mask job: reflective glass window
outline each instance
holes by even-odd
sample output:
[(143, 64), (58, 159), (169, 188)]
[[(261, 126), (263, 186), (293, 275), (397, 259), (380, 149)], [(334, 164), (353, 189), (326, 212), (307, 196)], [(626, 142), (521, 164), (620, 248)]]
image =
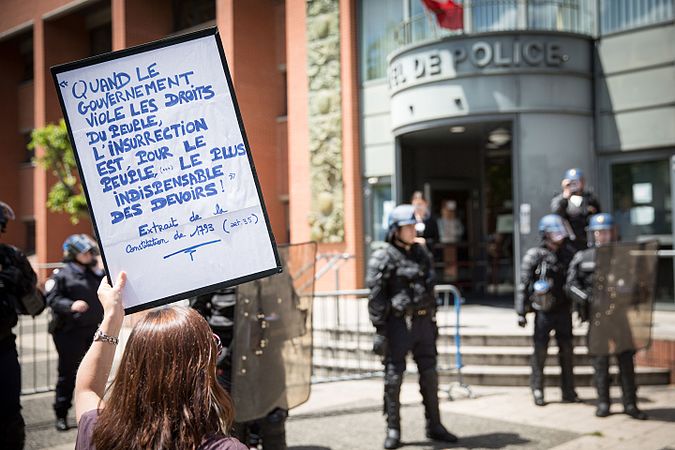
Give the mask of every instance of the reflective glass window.
[(605, 34), (667, 21), (674, 19), (673, 0), (601, 0), (601, 33)]
[(363, 81), (386, 77), (387, 55), (398, 47), (395, 37), (396, 31), (403, 21), (403, 0), (361, 0), (360, 5), (360, 42), (361, 76)]

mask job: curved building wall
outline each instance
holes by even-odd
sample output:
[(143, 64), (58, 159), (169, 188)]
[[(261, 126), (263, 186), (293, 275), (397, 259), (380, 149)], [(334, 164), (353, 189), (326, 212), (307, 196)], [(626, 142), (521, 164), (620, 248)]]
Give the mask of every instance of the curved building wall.
[[(560, 181), (565, 170), (571, 167), (580, 167), (586, 171), (588, 185), (594, 185), (592, 57), (593, 43), (590, 38), (573, 34), (520, 31), (516, 33), (493, 33), (445, 39), (402, 50), (390, 56), (388, 81), (391, 99), (391, 130), (396, 137), (410, 132), (441, 125), (504, 119), (512, 121), (515, 218), (514, 227), (520, 231), (520, 248), (526, 248), (536, 244), (538, 237), (536, 230), (538, 219), (550, 211), (550, 199), (560, 188)], [(530, 214), (517, 215), (519, 210), (529, 210)]]

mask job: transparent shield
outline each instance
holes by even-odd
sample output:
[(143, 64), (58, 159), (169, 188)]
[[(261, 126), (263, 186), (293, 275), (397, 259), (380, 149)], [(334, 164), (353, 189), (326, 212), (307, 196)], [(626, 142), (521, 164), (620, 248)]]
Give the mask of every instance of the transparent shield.
[(304, 243), (278, 247), (283, 266), (282, 273), (238, 286), (235, 319), (235, 332), (233, 356), (232, 394), (236, 409), (236, 421), (245, 422), (263, 417), (276, 408), (290, 409), (305, 402), (309, 398), (311, 377), (312, 339), (312, 301), (314, 290), (316, 243)]
[(590, 321), (588, 341), (589, 353), (596, 355), (618, 354), (628, 350), (638, 350), (649, 346), (652, 324), (652, 314), (655, 285), (658, 242), (651, 241), (642, 243), (619, 243), (598, 247), (596, 253), (596, 270), (594, 278), (593, 295), (590, 310)]

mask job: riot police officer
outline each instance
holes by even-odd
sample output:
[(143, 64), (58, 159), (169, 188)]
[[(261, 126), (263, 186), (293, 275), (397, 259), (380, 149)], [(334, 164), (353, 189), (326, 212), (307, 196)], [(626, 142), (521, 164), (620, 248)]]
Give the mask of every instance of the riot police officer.
[(534, 334), (533, 338), (534, 350), (531, 361), (532, 371), (530, 381), (534, 402), (538, 406), (544, 406), (544, 378), (543, 371), (548, 352), (550, 333), (554, 329), (559, 351), (558, 357), (561, 371), (562, 402), (578, 402), (579, 399), (575, 391), (573, 372), (573, 344), (571, 304), (564, 290), (569, 263), (574, 254), (574, 249), (568, 242), (568, 233), (559, 215), (550, 214), (543, 217), (539, 223), (539, 230), (542, 239), (541, 246), (531, 248), (526, 252), (521, 265), (521, 275), (515, 307), (518, 315), (518, 325), (524, 327), (527, 323), (526, 314), (531, 311), (535, 312)]
[(376, 329), (373, 351), (382, 357), (385, 368), (384, 383), (384, 411), (386, 415), (387, 431), (384, 448), (390, 449), (400, 447), (400, 391), (406, 364), (406, 355), (411, 350), (419, 372), (419, 380), (426, 418), (426, 436), (430, 439), (456, 443), (457, 437), (446, 430), (440, 419), (438, 392), (437, 353), (436, 346), (437, 330), (435, 315), (434, 279), (431, 256), (423, 243), (416, 236), (414, 207), (408, 204), (396, 206), (390, 215), (386, 247), (374, 252), (368, 264), (366, 283), (370, 290), (368, 306), (371, 320)]
[[(211, 293), (198, 296), (190, 299), (190, 303), (207, 321), (222, 343), (223, 349), (217, 361), (217, 374), (219, 382), (228, 392), (232, 392), (232, 362), (235, 310), (237, 299), (237, 293), (236, 288), (226, 288)], [(288, 414), (287, 410), (280, 408), (275, 408), (264, 417), (250, 422), (234, 424), (233, 435), (255, 449), (262, 440), (263, 450), (286, 450), (285, 424)], [(283, 377), (283, 374), (274, 374), (274, 376)]]
[(55, 272), (45, 285), (47, 292), (47, 300), (52, 312), (52, 319), (49, 326), (58, 355), (58, 375), (54, 408), (56, 419), (55, 428), (60, 431), (68, 431), (67, 414), (71, 406), (77, 368), (93, 340), (97, 328), (103, 317), (103, 310), (97, 296), (97, 290), (104, 275), (97, 267), (98, 262), (96, 245), (92, 238), (83, 234), (76, 234), (68, 237), (63, 244), (63, 256), (64, 266)]
[[(591, 247), (576, 254), (570, 264), (567, 279), (567, 287), (569, 295), (574, 301), (582, 321), (587, 321), (589, 317), (589, 308), (593, 301), (593, 283), (596, 266), (595, 260), (597, 247), (615, 242), (616, 236), (613, 218), (610, 214), (602, 213), (591, 216), (589, 223), (588, 231)], [(624, 412), (637, 420), (645, 420), (648, 416), (637, 407), (637, 391), (635, 379), (634, 360), (635, 349), (621, 351), (617, 356), (623, 396)], [(599, 417), (607, 417), (610, 413), (610, 403), (609, 354), (601, 354), (593, 356), (594, 378), (598, 397), (595, 415)], [(616, 308), (614, 312), (614, 322), (615, 327), (614, 332), (624, 334), (620, 338), (631, 341), (630, 328), (627, 324), (625, 316)]]
[[(23, 448), (25, 439), (25, 424), (20, 410), (21, 372), (15, 341), (15, 336), (12, 332), (12, 328), (18, 323), (18, 313), (38, 315), (44, 307), (44, 300), (39, 293), (39, 299), (42, 303), (41, 308), (29, 312), (21, 300), (36, 290), (37, 277), (26, 257), (21, 251), (11, 245), (0, 243), (0, 448), (13, 450)], [(0, 202), (0, 234), (5, 232), (8, 221), (15, 218), (13, 210), (5, 202)]]
[(569, 223), (573, 234), (570, 238), (572, 244), (577, 251), (587, 249), (586, 228), (590, 216), (601, 211), (600, 205), (596, 197), (591, 193), (584, 190), (585, 184), (583, 173), (579, 168), (573, 168), (566, 171), (561, 184), (563, 191), (553, 198), (551, 204), (551, 212), (560, 216)]

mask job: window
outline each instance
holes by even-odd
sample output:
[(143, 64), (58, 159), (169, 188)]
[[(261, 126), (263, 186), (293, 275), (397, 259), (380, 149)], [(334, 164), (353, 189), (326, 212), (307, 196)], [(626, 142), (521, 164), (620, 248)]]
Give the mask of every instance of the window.
[(672, 20), (674, 16), (673, 11), (673, 0), (601, 0), (601, 33), (605, 34), (667, 21)]
[(23, 220), (23, 222), (25, 233), (25, 242), (23, 248), (24, 253), (27, 255), (31, 255), (35, 254), (36, 246), (36, 224), (34, 219), (26, 219), (28, 220)]
[(518, 0), (497, 1), (493, 0), (472, 0), (471, 5), (472, 31), (477, 33), (482, 32), (508, 30), (512, 30), (517, 29), (518, 15)]
[(109, 52), (112, 50), (112, 30), (111, 23), (109, 22), (93, 28), (89, 31), (90, 47), (90, 56), (96, 55)]
[(635, 241), (641, 236), (668, 235), (672, 234), (672, 221), (669, 165), (668, 160), (613, 164), (611, 168), (613, 202), (612, 209), (621, 236), (624, 241)]
[(386, 77), (387, 63), (387, 55), (398, 47), (395, 38), (395, 32), (403, 20), (403, 0), (361, 0), (360, 5), (360, 23), (361, 77), (364, 81)]
[(207, 22), (215, 20), (216, 14), (216, 6), (214, 0), (172, 0), (172, 6), (174, 22), (173, 24), (174, 32), (178, 32), (187, 29), (198, 26)]
[(371, 243), (385, 241), (388, 229), (388, 222), (389, 214), (396, 204), (392, 199), (391, 184), (377, 181), (377, 184), (369, 184), (371, 202), (370, 206), (372, 213), (372, 221), (370, 233), (371, 239)]

